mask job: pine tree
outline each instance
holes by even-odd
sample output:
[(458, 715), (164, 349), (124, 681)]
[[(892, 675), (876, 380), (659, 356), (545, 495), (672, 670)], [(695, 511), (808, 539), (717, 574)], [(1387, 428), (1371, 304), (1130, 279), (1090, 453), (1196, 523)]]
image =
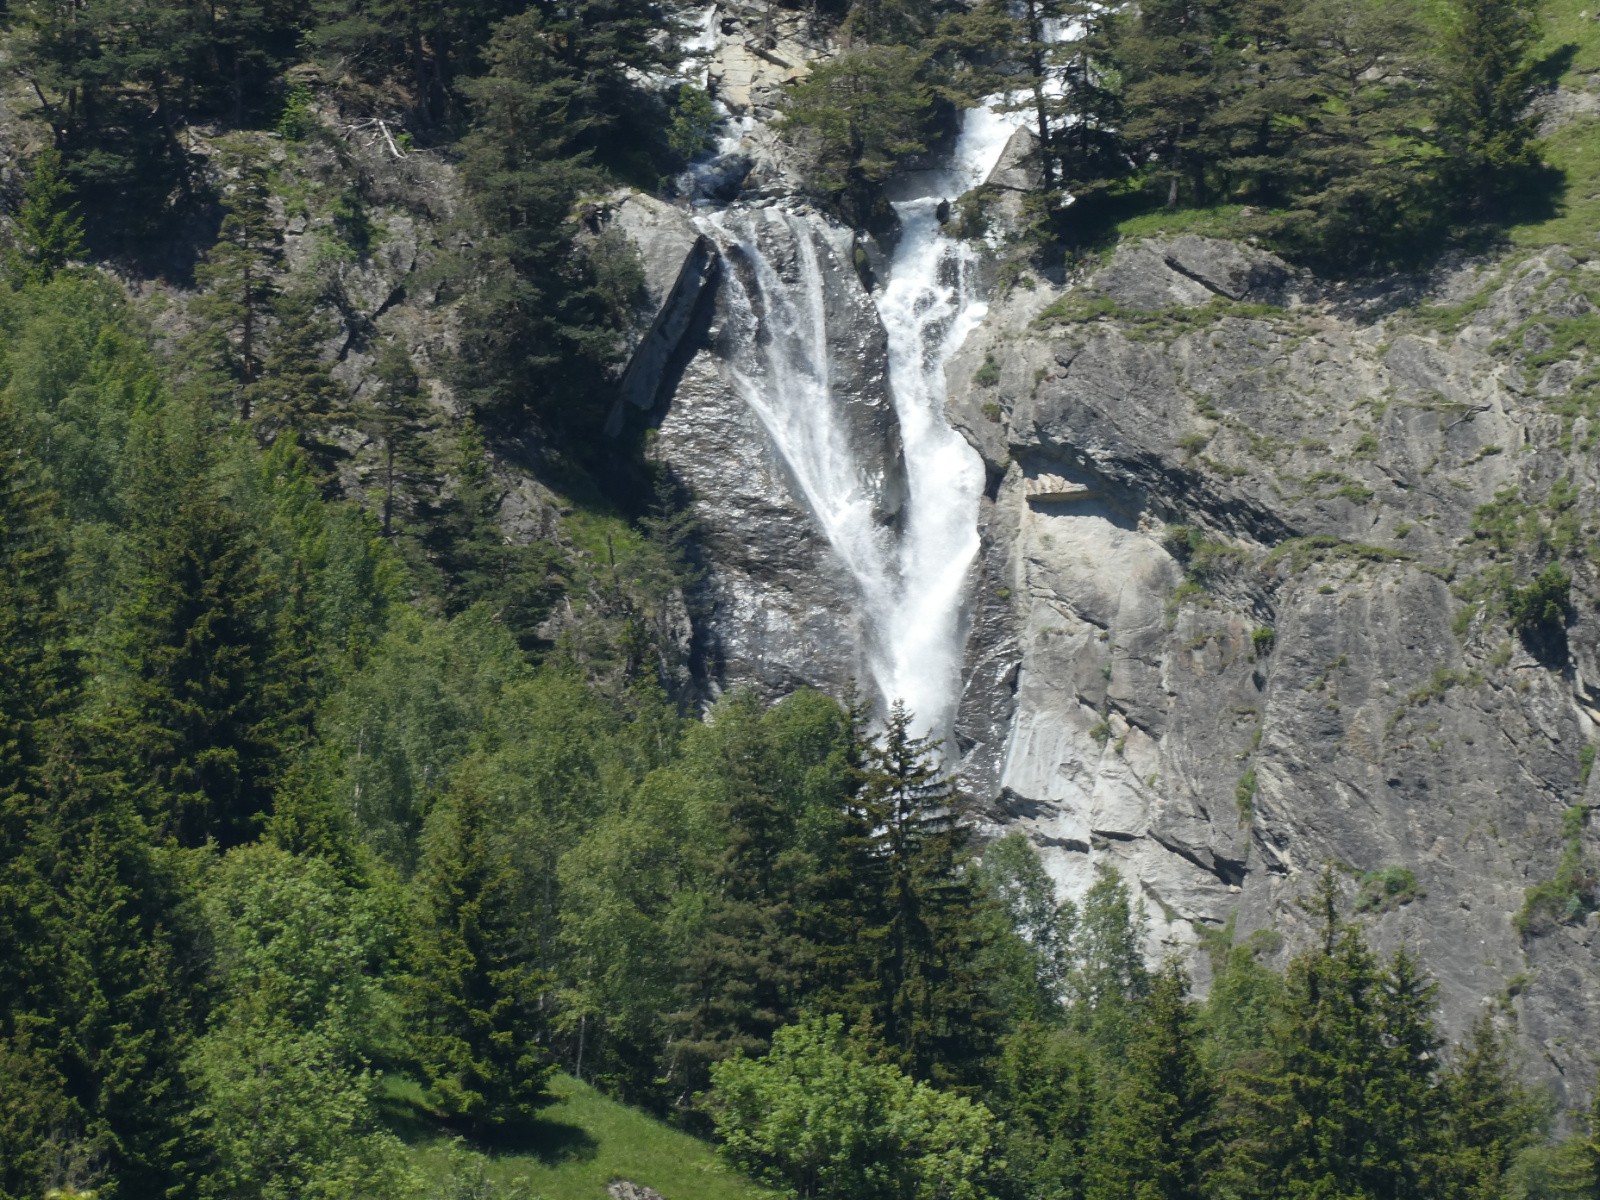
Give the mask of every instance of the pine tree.
[(1188, 980), (1179, 965), (1169, 962), (1156, 978), (1131, 1027), (1123, 1077), (1096, 1130), (1089, 1158), (1087, 1200), (1199, 1200), (1203, 1193), (1203, 1163), (1208, 1144), (1214, 1099), (1212, 1083), (1200, 1055), (1201, 1036), (1196, 1011), (1187, 998)]
[(936, 1082), (971, 1082), (975, 1065), (992, 1051), (998, 1025), (979, 968), (987, 923), (982, 900), (968, 871), (969, 834), (961, 819), (962, 798), (935, 764), (936, 747), (928, 738), (912, 735), (910, 713), (896, 702), (880, 739), (867, 749), (857, 801), (871, 835), (874, 874), (882, 881), (872, 922), (879, 927), (871, 936), (878, 957), (873, 976), (879, 990), (877, 1021), (886, 1042), (911, 1074)]
[(1532, 55), (1540, 37), (1537, 7), (1528, 0), (1455, 0), (1450, 30), (1443, 47), (1442, 96), (1438, 136), (1450, 156), (1450, 176), (1469, 196), (1479, 214), (1491, 214), (1539, 163), (1536, 116), (1529, 107), (1537, 86)]
[(381, 464), (379, 518), (382, 537), (389, 538), (395, 534), (397, 508), (408, 499), (415, 506), (419, 489), (436, 487), (438, 482), (425, 436), (430, 427), (430, 409), (422, 393), (421, 382), (408, 354), (397, 340), (390, 339), (379, 348), (374, 364), (375, 388), (357, 413), (357, 424), (364, 434), (378, 443)]
[(218, 239), (196, 271), (196, 279), (206, 290), (193, 307), (204, 328), (202, 344), (205, 359), (233, 383), (241, 420), (251, 420), (255, 385), (262, 375), (262, 329), (276, 290), (272, 275), (282, 256), (281, 235), (269, 212), (271, 186), (264, 150), (253, 143), (239, 138), (223, 144), (218, 153), (220, 167), (231, 179), (222, 201), (225, 213)]
[(1517, 1153), (1536, 1140), (1538, 1110), (1531, 1095), (1516, 1081), (1509, 1064), (1507, 1044), (1487, 1014), (1476, 1022), (1464, 1045), (1459, 1047), (1443, 1081), (1448, 1147), (1436, 1194), (1468, 1200), (1492, 1200), (1505, 1194), (1506, 1175)]
[[(9, 396), (0, 395), (0, 496), (0, 800), (26, 784), (28, 772), (41, 763), (44, 725), (64, 707), (73, 685), (70, 658), (64, 645), (67, 632), (58, 594), (65, 578), (65, 561), (54, 495), (45, 485), (43, 474), (26, 449), (23, 431)], [(0, 855), (10, 840), (0, 832)]]
[(304, 448), (326, 459), (325, 434), (343, 394), (322, 355), (330, 331), (319, 312), (315, 296), (301, 288), (274, 296), (269, 304), (273, 322), (264, 337), (258, 338), (264, 347), (257, 377), (244, 384), (242, 414), (255, 418), (258, 434), (265, 443), (285, 434), (295, 437)]
[(83, 1168), (104, 1171), (90, 1183), (114, 1185), (117, 1195), (185, 1195), (193, 1188), (195, 1140), (181, 1059), (194, 1030), (187, 1006), (200, 981), (192, 976), (195, 949), (178, 935), (181, 894), (170, 872), (149, 847), (149, 835), (130, 790), (115, 775), (81, 769), (98, 757), (87, 743), (105, 733), (84, 728), (62, 743), (46, 765), (38, 812), (21, 869), (34, 925), (21, 946), (15, 1028), (22, 1028), (63, 1082), (70, 1114), (67, 1149)]
[(801, 877), (789, 813), (775, 786), (778, 782), (759, 699), (747, 691), (720, 706), (708, 734), (714, 750), (706, 767), (718, 794), (713, 811), (717, 825), (727, 829), (727, 842), (708, 869), (710, 906), (699, 938), (684, 962), (686, 1006), (669, 1023), (680, 1031), (675, 1050), (691, 1082), (703, 1081), (704, 1065), (735, 1053), (764, 1054), (774, 1030), (788, 1022), (801, 999), (800, 951), (794, 900)]
[(1320, 925), (1318, 944), (1290, 962), (1282, 1020), (1275, 1031), (1272, 1056), (1254, 1078), (1235, 1090), (1232, 1137), (1221, 1172), (1241, 1194), (1292, 1198), (1349, 1197), (1361, 1200), (1421, 1200), (1432, 1195), (1430, 1177), (1442, 1151), (1436, 1074), (1438, 1041), (1430, 1016), (1434, 992), (1407, 956), (1398, 954), (1387, 969), (1378, 964), (1359, 929), (1342, 920), (1332, 868), (1325, 873), (1312, 909)]
[(1211, 0), (1150, 0), (1127, 13), (1111, 36), (1114, 58), (1124, 76), (1124, 137), (1133, 144), (1164, 192), (1166, 207), (1174, 208), (1183, 197), (1192, 205), (1206, 205), (1221, 152), (1211, 118), (1218, 106), (1227, 66), (1219, 57), (1219, 48), (1226, 44), (1223, 34), (1224, 11)]
[(61, 154), (51, 147), (35, 157), (15, 219), (19, 247), (5, 256), (6, 270), (14, 284), (43, 283), (68, 264), (83, 257), (85, 250), (82, 221), (71, 197), (71, 185), (63, 174)]
[(158, 415), (140, 435), (133, 493), (135, 524), (131, 534), (135, 579), (118, 615), (122, 686), (113, 721), (117, 736), (110, 746), (138, 785), (151, 819), (163, 835), (194, 846), (212, 837), (226, 846), (251, 835), (266, 812), (283, 748), (276, 742), (270, 692), (273, 645), (272, 607), (251, 546), (237, 518), (215, 493), (195, 421), (170, 412)]
[(1095, 1055), (1084, 1037), (1067, 1029), (1024, 1021), (1005, 1035), (995, 1064), (988, 1104), (1003, 1122), (1007, 1175), (1021, 1185), (1022, 1195), (1059, 1200), (1082, 1200), (1091, 1159), (1091, 1141), (1102, 1101)]
[(417, 1054), (431, 1086), (448, 1113), (482, 1134), (521, 1126), (544, 1099), (550, 1064), (537, 1040), (539, 998), (550, 986), (534, 965), (534, 948), (523, 919), (528, 908), (522, 877), (498, 831), (506, 823), (474, 780), (466, 779), (429, 816), (417, 878), (415, 918), (411, 954), (411, 1000), (418, 1019)]
[(1291, 11), (1290, 30), (1296, 70), (1307, 101), (1279, 117), (1292, 144), (1277, 185), (1286, 201), (1286, 213), (1264, 219), (1263, 227), (1289, 249), (1344, 269), (1414, 252), (1437, 222), (1439, 206), (1432, 202), (1440, 164), (1439, 150), (1430, 142), (1432, 119), (1421, 33), (1413, 8), (1399, 0), (1304, 0)]

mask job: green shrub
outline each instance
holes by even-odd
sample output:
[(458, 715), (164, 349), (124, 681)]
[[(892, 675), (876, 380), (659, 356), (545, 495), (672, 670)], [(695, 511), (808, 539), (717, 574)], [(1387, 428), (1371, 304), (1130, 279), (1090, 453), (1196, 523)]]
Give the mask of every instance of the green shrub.
[(1505, 595), (1506, 612), (1514, 628), (1529, 633), (1560, 628), (1564, 626), (1570, 610), (1571, 576), (1558, 564), (1552, 563), (1532, 581), (1524, 587), (1509, 586)]
[(1258, 785), (1256, 769), (1252, 766), (1246, 769), (1236, 784), (1235, 798), (1241, 821), (1248, 821), (1253, 817), (1254, 803)]
[(286, 93), (276, 130), (287, 142), (302, 142), (316, 127), (318, 123), (313, 107), (314, 98), (310, 89), (303, 84), (296, 84)]
[(974, 374), (973, 381), (976, 386), (986, 388), (996, 387), (1000, 380), (1000, 371), (991, 354), (986, 354), (984, 361)]
[(1270, 626), (1262, 626), (1254, 629), (1252, 633), (1252, 646), (1256, 656), (1261, 657), (1271, 652), (1275, 643), (1275, 629)]
[(1538, 934), (1553, 925), (1580, 921), (1600, 905), (1600, 881), (1585, 859), (1582, 841), (1589, 814), (1589, 808), (1580, 804), (1568, 808), (1563, 814), (1562, 831), (1564, 846), (1553, 878), (1526, 890), (1523, 907), (1514, 920), (1515, 928), (1525, 936)]
[(1421, 897), (1415, 874), (1409, 869), (1398, 865), (1363, 874), (1359, 881), (1359, 893), (1356, 905), (1357, 912), (1390, 911)]

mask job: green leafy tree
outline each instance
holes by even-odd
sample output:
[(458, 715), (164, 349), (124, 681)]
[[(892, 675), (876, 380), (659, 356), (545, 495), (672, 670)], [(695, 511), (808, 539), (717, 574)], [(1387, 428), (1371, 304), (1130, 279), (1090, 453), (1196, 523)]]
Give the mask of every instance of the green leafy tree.
[(985, 974), (991, 979), (998, 1008), (1014, 1021), (1029, 1019), (1050, 1020), (1062, 1014), (1071, 946), (1078, 919), (1078, 909), (1069, 901), (1057, 903), (1054, 885), (1025, 834), (1013, 832), (985, 847), (974, 875), (979, 887), (993, 899), (996, 924), (985, 955)]
[(47, 282), (57, 271), (85, 255), (82, 219), (71, 197), (71, 185), (63, 174), (61, 154), (52, 148), (43, 151), (35, 158), (15, 218), (18, 247), (6, 256), (6, 272), (15, 284)]
[(935, 1196), (958, 1200), (984, 1200), (993, 1170), (996, 1128), (992, 1115), (982, 1105), (916, 1082), (892, 1066), (870, 1061), (869, 1052), (847, 1040), (841, 1017), (814, 1018), (778, 1031), (770, 1054), (758, 1060), (738, 1057), (715, 1064), (713, 1108), (725, 1155), (761, 1181), (784, 1189), (789, 1195), (826, 1200), (912, 1200)]
[(1102, 1051), (1118, 1057), (1123, 1049), (1135, 1004), (1147, 994), (1150, 982), (1143, 951), (1146, 921), (1142, 907), (1136, 907), (1127, 885), (1113, 866), (1099, 866), (1097, 879), (1084, 897), (1067, 978), (1069, 1014), (1072, 1025), (1087, 1035)]

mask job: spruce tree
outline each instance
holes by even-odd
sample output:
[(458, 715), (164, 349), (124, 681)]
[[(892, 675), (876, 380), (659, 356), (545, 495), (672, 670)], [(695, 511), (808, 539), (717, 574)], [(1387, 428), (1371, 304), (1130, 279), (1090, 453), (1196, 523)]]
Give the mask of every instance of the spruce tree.
[(1449, 178), (1467, 194), (1478, 215), (1491, 215), (1540, 163), (1536, 138), (1538, 118), (1529, 108), (1537, 86), (1532, 55), (1540, 36), (1537, 6), (1527, 0), (1454, 0), (1450, 27), (1442, 51), (1442, 101), (1439, 119), (1439, 138), (1450, 156)]
[(329, 452), (324, 439), (344, 392), (334, 379), (322, 350), (331, 333), (319, 310), (316, 296), (300, 288), (273, 296), (269, 308), (273, 323), (260, 339), (263, 348), (258, 375), (244, 385), (242, 413), (255, 419), (258, 435), (264, 443), (286, 434), (296, 438), (307, 451), (326, 461)]
[(431, 1087), (448, 1113), (482, 1135), (522, 1126), (544, 1099), (550, 1064), (538, 1042), (540, 998), (551, 985), (535, 966), (535, 949), (528, 931), (528, 901), (523, 878), (500, 831), (506, 822), (475, 779), (464, 779), (429, 816), (415, 887), (416, 900), (411, 950), (410, 996), (419, 1029), (414, 1038), (418, 1057)]
[(405, 517), (402, 507), (414, 509), (422, 500), (418, 493), (438, 487), (437, 472), (425, 438), (430, 426), (430, 409), (422, 392), (422, 384), (408, 354), (398, 340), (389, 339), (378, 348), (374, 363), (375, 388), (357, 410), (357, 424), (362, 433), (377, 443), (380, 460), (379, 528), (384, 538), (394, 537), (397, 516)]
[(684, 1008), (673, 1016), (671, 1025), (681, 1033), (674, 1041), (692, 1080), (703, 1080), (703, 1065), (739, 1052), (758, 1055), (766, 1050), (773, 1031), (790, 1020), (802, 994), (794, 899), (799, 879), (790, 817), (774, 786), (776, 780), (758, 698), (748, 691), (721, 706), (708, 733), (715, 750), (710, 766), (718, 796), (714, 809), (716, 823), (727, 830), (727, 843), (709, 868), (710, 906), (701, 935), (685, 960)]
[(150, 832), (138, 813), (132, 792), (116, 775), (84, 767), (99, 757), (88, 743), (105, 737), (105, 730), (83, 728), (58, 745), (45, 768), (37, 816), (20, 868), (32, 925), (19, 953), (20, 983), (13, 1022), (45, 1056), (38, 1069), (56, 1073), (65, 1084), (70, 1155), (104, 1174), (90, 1181), (119, 1196), (186, 1196), (195, 1184), (196, 1145), (181, 1057), (194, 1032), (188, 1005), (200, 982), (192, 973), (198, 958), (189, 937), (180, 937), (183, 896), (172, 871), (150, 847)]
[(1121, 1081), (1097, 1126), (1089, 1156), (1087, 1200), (1199, 1200), (1203, 1193), (1203, 1159), (1210, 1139), (1214, 1089), (1200, 1054), (1201, 1033), (1195, 1009), (1187, 997), (1188, 981), (1180, 966), (1170, 961), (1155, 979), (1131, 1026)]
[(71, 197), (71, 186), (63, 172), (61, 154), (53, 148), (47, 148), (35, 158), (14, 220), (19, 246), (5, 256), (6, 271), (14, 284), (43, 283), (68, 264), (83, 257), (85, 250), (82, 221)]
[(156, 829), (187, 846), (212, 838), (227, 846), (251, 836), (267, 811), (283, 748), (275, 739), (271, 665), (274, 659), (272, 605), (244, 529), (212, 485), (197, 418), (169, 411), (155, 416), (137, 438), (131, 541), (134, 579), (117, 616), (121, 677), (113, 721), (116, 737), (110, 748), (139, 789)]
[(901, 703), (894, 704), (881, 737), (867, 751), (857, 798), (872, 836), (873, 871), (881, 881), (872, 937), (878, 956), (874, 974), (879, 990), (878, 1022), (885, 1040), (908, 1072), (937, 1083), (971, 1083), (977, 1063), (992, 1052), (998, 1025), (980, 969), (987, 922), (984, 902), (968, 872), (970, 833), (961, 819), (963, 799), (937, 765), (935, 744), (911, 732), (911, 716)]
[(193, 307), (204, 328), (200, 346), (209, 364), (232, 383), (241, 420), (251, 420), (255, 387), (262, 373), (262, 330), (276, 290), (273, 274), (282, 257), (281, 235), (270, 213), (271, 184), (264, 149), (240, 137), (223, 144), (218, 156), (221, 169), (230, 178), (222, 200), (224, 215), (218, 239), (196, 271), (196, 279), (206, 290)]
[(1517, 1154), (1537, 1139), (1538, 1110), (1532, 1096), (1517, 1082), (1510, 1065), (1507, 1045), (1487, 1013), (1475, 1023), (1465, 1043), (1458, 1048), (1443, 1081), (1447, 1147), (1436, 1187), (1437, 1194), (1463, 1200), (1492, 1200), (1505, 1194), (1508, 1171)]

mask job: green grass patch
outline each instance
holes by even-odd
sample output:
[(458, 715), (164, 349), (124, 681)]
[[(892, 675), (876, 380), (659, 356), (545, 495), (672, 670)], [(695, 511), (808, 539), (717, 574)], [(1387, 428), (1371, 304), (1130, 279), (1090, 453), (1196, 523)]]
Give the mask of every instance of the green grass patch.
[(1412, 556), (1404, 552), (1374, 545), (1344, 541), (1328, 535), (1316, 535), (1285, 540), (1273, 549), (1262, 563), (1262, 570), (1268, 571), (1284, 562), (1292, 574), (1300, 574), (1313, 563), (1337, 561), (1378, 564), (1410, 561)]
[(1115, 223), (1115, 231), (1119, 238), (1129, 240), (1156, 236), (1193, 235), (1220, 238), (1240, 238), (1246, 235), (1246, 205), (1220, 205), (1206, 208), (1167, 209), (1162, 208), (1129, 216)]
[(621, 1178), (655, 1189), (668, 1200), (774, 1200), (775, 1194), (752, 1183), (720, 1160), (711, 1146), (644, 1113), (610, 1099), (569, 1075), (557, 1074), (550, 1085), (556, 1101), (540, 1112), (538, 1123), (523, 1136), (488, 1151), (463, 1147), (428, 1117), (422, 1091), (411, 1081), (392, 1080), (388, 1087), (393, 1125), (411, 1147), (414, 1168), (428, 1182), (430, 1195), (462, 1167), (481, 1171), (490, 1186), (511, 1196), (536, 1196), (546, 1200), (606, 1200), (608, 1183)]
[[(1553, 245), (1594, 246), (1600, 229), (1600, 142), (1592, 119), (1580, 118), (1553, 133), (1543, 144), (1544, 160), (1565, 174), (1565, 188), (1552, 216), (1514, 226), (1509, 232), (1513, 244), (1534, 248)], [(1545, 34), (1537, 54), (1565, 67), (1560, 81), (1565, 87), (1582, 88), (1584, 76), (1600, 70), (1600, 23), (1593, 20), (1593, 5), (1586, 0), (1547, 0), (1541, 10)]]

